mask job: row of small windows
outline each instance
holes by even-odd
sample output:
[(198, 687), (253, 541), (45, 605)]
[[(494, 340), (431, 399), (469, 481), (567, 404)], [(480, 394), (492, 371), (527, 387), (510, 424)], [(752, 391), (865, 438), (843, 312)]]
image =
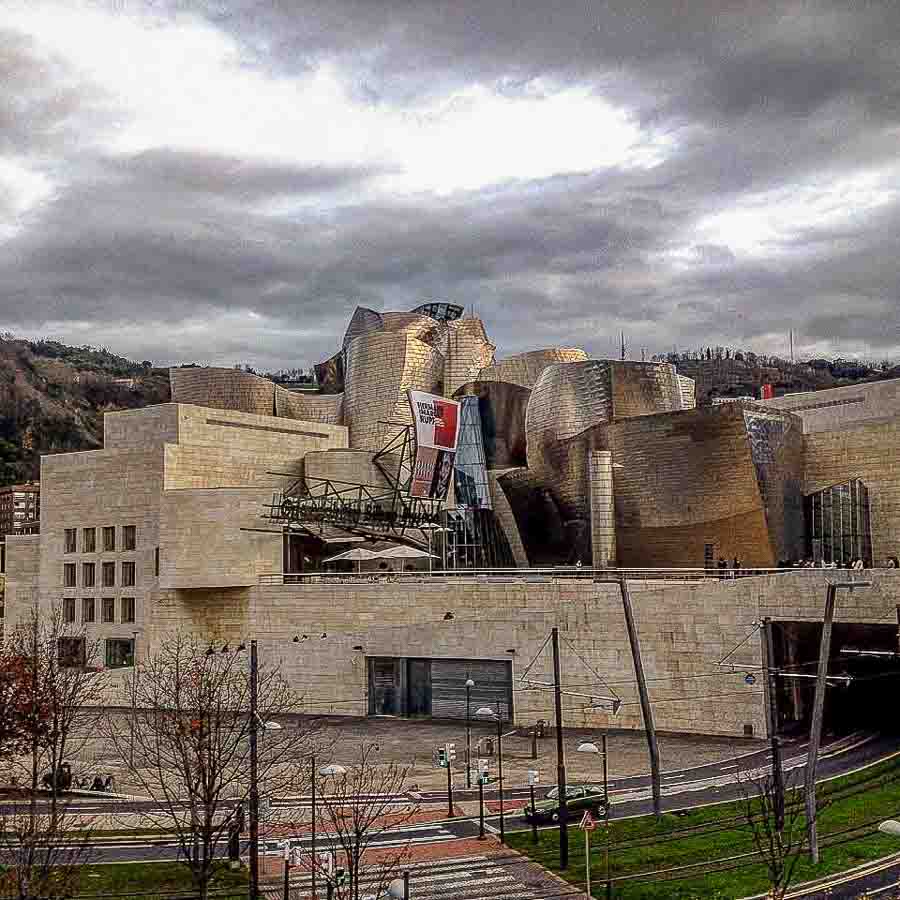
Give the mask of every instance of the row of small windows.
[[(81, 529), (81, 553), (97, 553), (97, 527), (86, 527)], [(100, 529), (103, 552), (115, 552), (117, 544), (117, 530), (115, 526), (105, 526)], [(121, 547), (122, 551), (132, 551), (136, 549), (136, 526), (132, 525), (122, 526)], [(78, 553), (78, 528), (66, 528), (64, 532), (64, 553)]]
[[(101, 587), (112, 587), (116, 585), (116, 565), (115, 561), (101, 562)], [(81, 566), (82, 570), (81, 587), (96, 587), (97, 564), (93, 562), (84, 562)], [(134, 561), (125, 561), (121, 564), (121, 571), (120, 584), (126, 587), (135, 586), (136, 570)], [(63, 583), (65, 587), (77, 587), (77, 563), (63, 563)]]
[[(134, 640), (122, 638), (107, 638), (105, 642), (105, 664), (107, 668), (114, 668), (129, 667), (134, 665)], [(77, 667), (86, 665), (86, 640), (81, 637), (64, 637), (58, 639), (58, 650), (59, 664), (64, 667)]]
[[(116, 618), (116, 598), (101, 598), (100, 603), (101, 622), (105, 624), (126, 623), (135, 623), (136, 598), (122, 597), (119, 602), (119, 619)], [(82, 598), (81, 603), (81, 624), (95, 624), (97, 612), (96, 598)], [(63, 598), (63, 619), (66, 624), (75, 624), (77, 612), (77, 598)]]

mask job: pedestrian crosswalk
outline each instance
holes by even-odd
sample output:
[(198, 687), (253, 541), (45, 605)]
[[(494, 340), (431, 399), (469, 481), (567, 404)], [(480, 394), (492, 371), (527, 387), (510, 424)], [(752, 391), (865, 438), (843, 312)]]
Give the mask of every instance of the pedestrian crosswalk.
[[(529, 879), (526, 874), (528, 864), (517, 857), (468, 856), (470, 857), (430, 861), (405, 867), (410, 874), (410, 896), (418, 900), (538, 900), (557, 895), (558, 889), (539, 888), (528, 884)], [(388, 900), (387, 885), (379, 885), (376, 879), (363, 875), (360, 880), (360, 897), (375, 900)], [(290, 900), (311, 900), (311, 885), (306, 882), (291, 884)], [(266, 900), (282, 900), (284, 890), (273, 888), (265, 890)], [(321, 878), (317, 890), (320, 900), (326, 898), (326, 887)]]

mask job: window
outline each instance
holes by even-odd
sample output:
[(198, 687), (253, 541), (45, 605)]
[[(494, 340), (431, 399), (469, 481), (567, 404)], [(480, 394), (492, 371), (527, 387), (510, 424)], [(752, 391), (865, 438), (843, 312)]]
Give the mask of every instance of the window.
[(86, 654), (85, 639), (78, 637), (62, 637), (58, 639), (58, 662), (61, 667), (73, 667), (84, 666), (86, 661)]
[(136, 547), (136, 526), (132, 525), (128, 525), (123, 527), (123, 549), (126, 551), (133, 551)]
[(113, 526), (103, 528), (103, 550), (106, 552), (110, 552), (115, 551), (116, 546), (115, 533), (115, 527)]
[(127, 667), (133, 665), (133, 639), (127, 639), (113, 638), (106, 640), (106, 667), (113, 668)]
[(82, 598), (82, 624), (95, 623), (95, 602), (94, 598)]
[(82, 568), (82, 585), (85, 587), (95, 587), (95, 563), (90, 562), (88, 563), (83, 563)]
[(76, 563), (66, 563), (64, 566), (64, 587), (72, 587), (76, 586)]
[(110, 587), (115, 585), (115, 562), (104, 562), (102, 565), (102, 587)]
[(135, 582), (135, 562), (122, 562), (121, 583), (124, 586), (134, 586)]
[(92, 553), (96, 552), (96, 529), (92, 527), (90, 528), (84, 528), (82, 531), (82, 551), (85, 553)]
[(134, 623), (135, 619), (135, 599), (130, 597), (123, 597), (121, 600), (121, 623)]
[(102, 619), (103, 623), (115, 623), (115, 602), (114, 598), (102, 598)]
[(77, 530), (73, 528), (67, 528), (64, 533), (64, 553), (75, 553), (76, 551)]
[(74, 624), (76, 620), (76, 603), (75, 598), (64, 598), (63, 603), (63, 619), (66, 624)]

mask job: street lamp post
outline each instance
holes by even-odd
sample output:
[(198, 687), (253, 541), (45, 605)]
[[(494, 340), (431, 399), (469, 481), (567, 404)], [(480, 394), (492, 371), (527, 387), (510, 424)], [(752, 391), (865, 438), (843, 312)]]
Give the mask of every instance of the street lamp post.
[[(320, 769), (318, 774), (324, 778), (332, 777), (345, 776), (347, 772), (346, 768), (338, 764), (330, 764)], [(348, 860), (348, 865), (351, 875), (351, 892), (358, 891), (356, 884), (356, 874), (355, 867), (352, 860)], [(313, 827), (312, 836), (313, 872), (315, 872), (316, 861), (315, 856), (315, 831)], [(313, 792), (313, 824), (315, 821), (315, 795)], [(315, 876), (313, 876), (313, 900), (315, 900)], [(329, 897), (331, 896), (332, 888), (330, 880), (328, 883)], [(313, 780), (315, 784), (315, 767), (313, 767)]]
[(471, 689), (475, 686), (475, 682), (467, 675), (467, 679), (465, 683), (466, 693), (466, 778), (467, 788), (471, 789), (471, 712), (470, 708), (471, 694)]
[[(498, 752), (498, 778), (499, 800), (500, 808), (499, 812), (500, 818), (500, 838), (501, 844), (505, 844), (505, 829), (503, 785), (502, 728), (503, 720), (499, 713), (495, 713), (490, 707), (480, 707), (476, 712), (477, 716), (491, 719), (497, 722)], [(498, 702), (498, 712), (500, 707)]]
[(311, 757), (311, 841), (310, 849), (311, 857), (311, 890), (313, 900), (317, 899), (317, 865), (318, 863), (316, 849), (316, 758), (314, 753)]
[(137, 642), (139, 631), (133, 631), (132, 661), (131, 722), (129, 758), (129, 765), (132, 770), (134, 769), (134, 748), (136, 725), (136, 701), (138, 672), (137, 663)]
[[(601, 737), (602, 749), (592, 742), (583, 742), (577, 748), (577, 752), (602, 755), (603, 771), (604, 822), (605, 842), (605, 852), (606, 894), (607, 900), (612, 897), (612, 884), (610, 878), (610, 850), (609, 817), (608, 765), (607, 737), (605, 731)], [(585, 861), (589, 871), (590, 862), (589, 858)]]

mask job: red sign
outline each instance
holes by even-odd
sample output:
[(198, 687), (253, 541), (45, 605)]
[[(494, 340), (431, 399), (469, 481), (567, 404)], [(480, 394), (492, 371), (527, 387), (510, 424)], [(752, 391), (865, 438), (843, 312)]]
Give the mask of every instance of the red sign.
[(596, 827), (596, 823), (589, 811), (585, 811), (584, 815), (579, 826), (583, 831), (593, 831)]

